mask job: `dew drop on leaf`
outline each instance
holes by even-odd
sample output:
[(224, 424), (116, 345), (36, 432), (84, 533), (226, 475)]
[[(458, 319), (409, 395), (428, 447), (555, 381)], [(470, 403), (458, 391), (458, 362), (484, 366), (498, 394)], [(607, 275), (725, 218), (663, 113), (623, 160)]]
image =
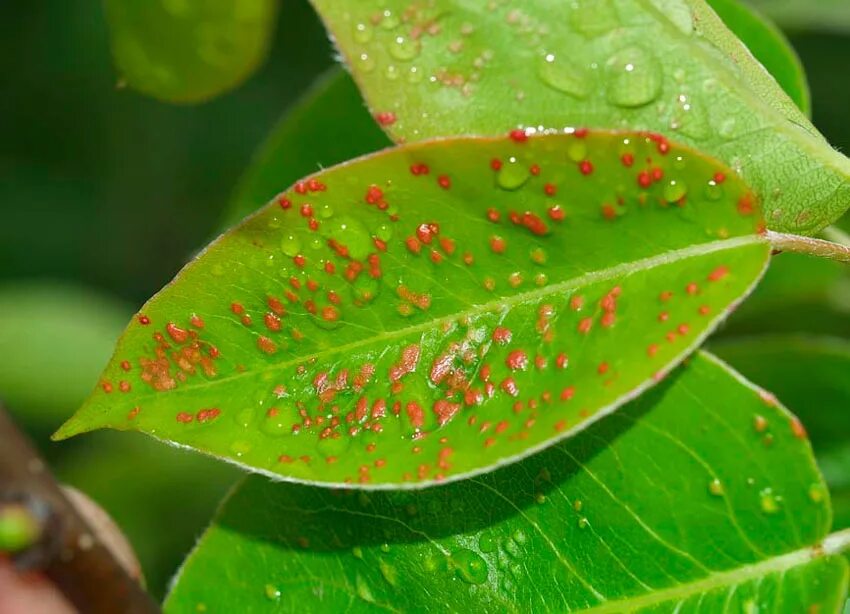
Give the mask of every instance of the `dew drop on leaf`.
[(577, 32), (589, 38), (600, 36), (618, 27), (619, 21), (611, 0), (575, 0), (572, 4), (572, 10), (570, 16), (570, 23)]
[(419, 41), (409, 37), (401, 36), (397, 36), (393, 41), (389, 50), (392, 57), (400, 61), (410, 61), (416, 58), (419, 54), (420, 45)]
[(372, 27), (364, 23), (359, 23), (354, 26), (354, 32), (353, 37), (356, 42), (362, 44), (370, 42), (373, 36), (373, 31)]
[(301, 241), (297, 235), (290, 233), (284, 236), (281, 240), (281, 250), (286, 256), (293, 257), (299, 253), (301, 249)]
[(590, 85), (587, 72), (574, 61), (565, 59), (552, 53), (547, 53), (543, 57), (539, 67), (539, 76), (546, 85), (560, 92), (565, 93), (578, 99), (583, 99), (587, 97), (590, 91)]
[(276, 601), (280, 600), (281, 594), (280, 589), (275, 586), (271, 584), (266, 584), (264, 588), (264, 592), (266, 596), (269, 600)]
[(607, 63), (606, 70), (608, 83), (607, 90), (607, 97), (611, 103), (621, 107), (631, 108), (647, 105), (659, 96), (662, 84), (662, 69), (656, 58), (647, 50), (639, 46), (629, 46), (616, 53)]
[(514, 157), (511, 157), (503, 163), (497, 174), (497, 183), (500, 188), (511, 191), (516, 190), (524, 185), (530, 177), (530, 173), (527, 167)]
[(772, 489), (768, 487), (762, 490), (759, 494), (759, 500), (762, 511), (767, 514), (776, 514), (780, 508), (780, 502), (778, 497), (774, 494)]
[(710, 481), (708, 488), (710, 494), (718, 497), (724, 495), (724, 489), (722, 484), (719, 479), (715, 478)]
[(486, 561), (478, 554), (467, 548), (462, 548), (452, 553), (451, 557), (451, 561), (459, 577), (464, 581), (471, 584), (481, 584), (487, 580), (489, 571)]
[(369, 586), (364, 578), (359, 574), (357, 574), (355, 580), (355, 584), (357, 595), (363, 600), (369, 603), (374, 603), (375, 599)]
[(682, 181), (670, 180), (664, 187), (663, 193), (665, 200), (671, 203), (677, 202), (687, 195), (687, 186)]
[(495, 539), (491, 535), (487, 533), (482, 533), (478, 541), (478, 547), (481, 552), (486, 553), (491, 553), (497, 550), (497, 544)]

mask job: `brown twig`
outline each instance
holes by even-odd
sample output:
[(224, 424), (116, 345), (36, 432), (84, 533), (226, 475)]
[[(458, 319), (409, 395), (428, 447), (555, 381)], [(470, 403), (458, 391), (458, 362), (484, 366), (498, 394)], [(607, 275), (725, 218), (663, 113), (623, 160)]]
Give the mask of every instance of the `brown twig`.
[(47, 510), (33, 515), (43, 526), (40, 539), (30, 547), (14, 555), (12, 559), (19, 567), (31, 569), (36, 568), (46, 575), (78, 610), (97, 614), (118, 612), (136, 614), (153, 614), (161, 612), (155, 602), (128, 574), (64, 495), (61, 489), (32, 445), (14, 424), (4, 408), (0, 404), (0, 497), (6, 501), (16, 500), (34, 510)]

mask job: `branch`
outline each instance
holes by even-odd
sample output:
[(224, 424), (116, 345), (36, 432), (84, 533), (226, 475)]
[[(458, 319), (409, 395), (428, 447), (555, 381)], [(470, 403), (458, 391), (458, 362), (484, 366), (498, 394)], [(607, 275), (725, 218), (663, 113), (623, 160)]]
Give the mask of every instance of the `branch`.
[(811, 255), (850, 264), (850, 246), (826, 240), (790, 234), (777, 233), (772, 231), (767, 231), (767, 237), (774, 249), (780, 252), (792, 252)]
[(13, 505), (30, 511), (31, 519), (39, 524), (40, 530), (33, 537), (36, 541), (13, 554), (12, 560), (18, 568), (40, 569), (78, 610), (97, 614), (117, 612), (137, 614), (155, 614), (159, 612), (158, 606), (128, 574), (64, 495), (59, 486), (31, 444), (15, 426), (5, 410), (0, 404), (0, 507)]

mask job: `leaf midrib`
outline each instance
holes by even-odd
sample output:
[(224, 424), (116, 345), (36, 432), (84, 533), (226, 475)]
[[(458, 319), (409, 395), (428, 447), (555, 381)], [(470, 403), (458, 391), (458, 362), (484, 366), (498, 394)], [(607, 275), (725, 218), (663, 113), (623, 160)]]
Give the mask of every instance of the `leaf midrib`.
[[(281, 370), (330, 354), (347, 353), (358, 348), (376, 343), (387, 342), (413, 333), (426, 331), (438, 327), (442, 324), (492, 311), (498, 308), (508, 308), (553, 294), (557, 294), (601, 281), (650, 269), (686, 259), (760, 243), (768, 245), (767, 240), (759, 235), (746, 235), (723, 240), (693, 245), (586, 273), (550, 286), (521, 293), (508, 297), (476, 305), (472, 309), (425, 321), (421, 323), (316, 352), (296, 357), (264, 368), (248, 370), (182, 389), (195, 391), (232, 382), (244, 378)], [(157, 391), (134, 397), (136, 401), (162, 395)]]
[(850, 543), (850, 530), (844, 530), (827, 536), (821, 543), (812, 545), (761, 561), (726, 571), (714, 572), (702, 579), (653, 592), (645, 595), (609, 601), (601, 605), (577, 611), (586, 614), (601, 614), (619, 612), (636, 610), (679, 598), (683, 601), (693, 596), (707, 593), (716, 588), (737, 586), (751, 580), (763, 577), (778, 572), (785, 572), (794, 568), (804, 566), (818, 559), (845, 551)]

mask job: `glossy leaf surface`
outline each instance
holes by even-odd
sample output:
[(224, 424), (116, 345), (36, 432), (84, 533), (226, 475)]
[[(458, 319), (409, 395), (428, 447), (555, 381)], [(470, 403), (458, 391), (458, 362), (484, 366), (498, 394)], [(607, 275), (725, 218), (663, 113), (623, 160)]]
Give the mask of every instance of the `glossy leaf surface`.
[[(418, 492), (343, 492), (274, 483), (253, 476), (230, 498), (186, 562), (166, 603), (166, 611), (183, 612), (206, 606), (211, 611), (249, 610), (254, 611), (412, 611), (427, 605), (434, 611), (492, 612), (581, 611), (604, 612), (775, 612), (836, 611), (847, 587), (844, 557), (826, 556), (817, 548), (830, 526), (829, 500), (807, 443), (793, 417), (710, 356), (700, 354), (662, 384), (573, 439), (509, 467), (459, 483)], [(772, 434), (771, 446), (761, 443), (767, 433)]]
[(702, 0), (607, 0), (572, 2), (542, 0), (517, 6), (502, 2), (467, 2), (439, 0), (418, 5), (402, 0), (341, 3), (330, 0), (312, 0), (332, 33), (375, 115), (393, 137), (399, 141), (458, 134), (498, 134), (511, 129), (547, 130), (579, 125), (651, 130), (668, 134), (738, 168), (757, 193), (766, 195), (766, 220), (775, 231), (813, 233), (839, 217), (850, 204), (850, 161), (832, 149), (760, 64)]
[(267, 203), (280, 189), (311, 173), (391, 145), (388, 139), (365, 108), (360, 94), (350, 76), (340, 68), (335, 68), (322, 77), (304, 97), (285, 113), (252, 162), (239, 184), (224, 218), (223, 227), (229, 227)]
[(646, 388), (691, 351), (759, 279), (768, 261), (769, 246), (759, 232), (763, 224), (752, 194), (729, 170), (657, 136), (581, 132), (567, 135), (434, 141), (392, 150), (332, 169), (301, 182), (214, 244), (147, 305), (130, 325), (99, 385), (82, 410), (61, 429), (60, 438), (100, 427), (141, 430), (287, 479), (372, 486), (427, 484), (462, 477), (520, 458), (573, 433)]
[(122, 83), (150, 96), (168, 102), (191, 103), (204, 101), (238, 85), (248, 77), (265, 57), (276, 20), (277, 1), (271, 0), (105, 0), (104, 5), (110, 34), (113, 57)]
[(799, 416), (811, 437), (819, 465), (823, 471), (835, 500), (836, 527), (850, 527), (850, 410), (850, 342), (845, 339), (786, 334), (782, 335), (763, 335), (719, 341), (711, 345), (715, 351), (755, 382), (775, 392), (779, 399)]
[(721, 18), (726, 26), (741, 40), (760, 63), (764, 66), (786, 93), (807, 116), (811, 117), (811, 101), (809, 88), (801, 61), (788, 40), (779, 28), (760, 13), (739, 0), (708, 0), (708, 4)]

